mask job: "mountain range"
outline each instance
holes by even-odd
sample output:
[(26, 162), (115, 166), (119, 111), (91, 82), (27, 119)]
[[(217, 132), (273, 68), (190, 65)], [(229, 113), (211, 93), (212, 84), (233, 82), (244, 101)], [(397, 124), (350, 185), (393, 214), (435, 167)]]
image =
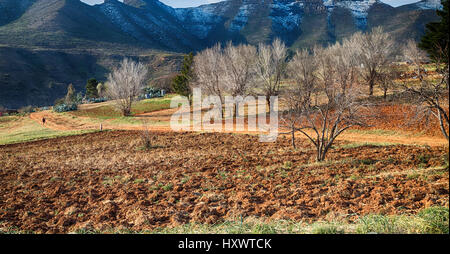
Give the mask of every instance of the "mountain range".
[(172, 8), (156, 0), (107, 0), (102, 4), (91, 6), (76, 0), (0, 0), (0, 105), (15, 108), (25, 105), (51, 105), (56, 98), (63, 96), (69, 83), (73, 83), (78, 91), (82, 90), (87, 78), (94, 77), (103, 80), (109, 68), (124, 56), (137, 58), (151, 66), (153, 77), (157, 78), (166, 77), (178, 68), (183, 53), (200, 50), (219, 42), (250, 43), (250, 44), (267, 43), (279, 36), (292, 49), (312, 46), (316, 44), (326, 45), (342, 39), (357, 31), (364, 31), (380, 25), (400, 43), (410, 38), (418, 40), (424, 32), (426, 23), (437, 20), (435, 9), (440, 8), (439, 0), (427, 0), (394, 8), (377, 0), (230, 0), (189, 8)]

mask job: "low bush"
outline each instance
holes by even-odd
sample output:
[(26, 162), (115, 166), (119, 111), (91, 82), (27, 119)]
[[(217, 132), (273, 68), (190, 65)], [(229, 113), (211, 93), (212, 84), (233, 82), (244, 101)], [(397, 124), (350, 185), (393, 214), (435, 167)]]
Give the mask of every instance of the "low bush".
[(62, 104), (56, 105), (53, 107), (53, 111), (56, 112), (60, 113), (63, 112), (74, 111), (78, 109), (77, 104), (73, 103), (75, 104), (66, 105), (68, 104)]
[(87, 100), (86, 98), (84, 102), (87, 103), (99, 103), (107, 101), (107, 99), (105, 98), (88, 98)]

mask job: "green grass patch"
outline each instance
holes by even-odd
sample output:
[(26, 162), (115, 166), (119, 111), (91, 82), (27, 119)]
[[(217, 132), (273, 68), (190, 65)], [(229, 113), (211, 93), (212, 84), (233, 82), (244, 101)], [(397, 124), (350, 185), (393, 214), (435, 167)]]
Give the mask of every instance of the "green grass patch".
[(394, 136), (399, 135), (399, 132), (390, 130), (374, 129), (376, 130), (365, 130), (353, 129), (349, 129), (351, 130), (347, 130), (347, 133), (363, 134), (367, 135), (371, 135), (390, 136)]
[(38, 140), (54, 138), (68, 136), (79, 135), (81, 134), (97, 132), (97, 130), (84, 130), (64, 131), (60, 131), (49, 129), (28, 118), (23, 118), (16, 121), (21, 123), (13, 128), (4, 130), (0, 130), (0, 145), (26, 142)]
[[(376, 214), (360, 217), (360, 219), (353, 223), (342, 221), (319, 221), (310, 224), (288, 220), (275, 220), (267, 221), (254, 217), (244, 218), (238, 217), (234, 220), (226, 221), (222, 221), (215, 224), (209, 224), (189, 223), (174, 227), (162, 227), (151, 230), (137, 231), (130, 229), (117, 229), (111, 228), (101, 231), (91, 228), (79, 229), (71, 233), (84, 234), (99, 234), (104, 233), (127, 234), (232, 234), (449, 234), (449, 207), (431, 207), (421, 210), (417, 215), (382, 215)], [(20, 230), (16, 228), (2, 228), (0, 222), (0, 234), (31, 234), (34, 232)]]
[(400, 215), (398, 216), (374, 215), (366, 216), (361, 218), (357, 225), (356, 232), (364, 234), (370, 233), (393, 234), (409, 234), (413, 233), (420, 234), (449, 234), (449, 208), (445, 207), (431, 207), (420, 211), (417, 215), (413, 216)]
[(21, 119), (19, 118), (21, 117), (15, 116), (4, 116), (0, 117), (0, 128), (6, 127), (13, 122), (15, 122)]
[(350, 143), (337, 146), (335, 147), (337, 148), (346, 149), (350, 149), (364, 147), (382, 147), (400, 145), (396, 143), (392, 143), (374, 142), (365, 142), (359, 143), (361, 142), (356, 142), (354, 143)]
[[(119, 111), (114, 106), (113, 102), (108, 102), (100, 105), (96, 107), (95, 104), (89, 108), (82, 108), (76, 111), (70, 112), (73, 116), (82, 117), (87, 117), (92, 118), (103, 119), (130, 118), (128, 117), (123, 117)], [(132, 115), (147, 113), (171, 108), (170, 107), (171, 98), (175, 95), (167, 95), (167, 96), (160, 98), (147, 99), (139, 101), (134, 103), (132, 109)]]
[(430, 207), (419, 212), (418, 216), (422, 221), (421, 226), (422, 232), (432, 234), (449, 234), (449, 209), (445, 207)]

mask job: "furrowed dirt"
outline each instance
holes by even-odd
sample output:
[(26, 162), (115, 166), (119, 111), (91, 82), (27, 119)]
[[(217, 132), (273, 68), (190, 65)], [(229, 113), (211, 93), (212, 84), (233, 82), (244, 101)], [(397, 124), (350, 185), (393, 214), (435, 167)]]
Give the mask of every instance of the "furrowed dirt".
[(65, 233), (83, 229), (105, 230), (109, 228), (143, 230), (194, 222), (211, 223), (251, 216), (259, 217), (263, 220), (286, 219), (311, 222), (323, 219), (340, 219), (352, 221), (365, 214), (391, 214), (414, 213), (423, 208), (438, 205), (448, 207), (449, 191), (449, 170), (441, 167), (448, 154), (448, 147), (390, 146), (383, 147), (367, 146), (352, 148), (339, 148), (341, 142), (330, 152), (327, 163), (313, 163), (314, 151), (306, 141), (299, 140), (298, 150), (292, 150), (288, 138), (279, 138), (276, 143), (260, 143), (257, 136), (241, 134), (152, 132), (153, 149), (146, 151), (141, 149), (140, 133), (135, 131), (115, 131), (81, 135), (12, 145), (0, 146), (0, 229), (15, 228), (41, 233)]

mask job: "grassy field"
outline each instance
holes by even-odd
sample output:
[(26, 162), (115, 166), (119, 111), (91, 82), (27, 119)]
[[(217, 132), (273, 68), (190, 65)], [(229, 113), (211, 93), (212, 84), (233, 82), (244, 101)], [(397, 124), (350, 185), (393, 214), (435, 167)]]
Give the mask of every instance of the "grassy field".
[(92, 130), (82, 130), (60, 131), (50, 129), (43, 126), (34, 121), (27, 117), (12, 116), (8, 117), (0, 117), (0, 145), (27, 142), (37, 140), (53, 138), (65, 136), (77, 135), (87, 133), (91, 133), (96, 131)]
[[(58, 113), (54, 113), (51, 115), (46, 115), (46, 119), (52, 123), (56, 123), (64, 125), (71, 126), (75, 129), (77, 125), (86, 126), (96, 126), (106, 121), (110, 124), (118, 127), (123, 126), (139, 126), (143, 125), (143, 120), (146, 120), (146, 124), (154, 126), (168, 125), (167, 121), (153, 120), (137, 117), (125, 117), (121, 116), (120, 112), (116, 110), (111, 102), (107, 102), (100, 104), (90, 104), (82, 105), (79, 110), (70, 112)], [(95, 132), (95, 130), (89, 130), (89, 127), (84, 130), (56, 130), (47, 126), (43, 126), (35, 120), (31, 119), (28, 114), (17, 116), (8, 116), (0, 117), (0, 145), (6, 144), (26, 142), (36, 140), (54, 138), (64, 136), (77, 135), (86, 133)], [(135, 103), (132, 110), (133, 115), (139, 114), (143, 114), (170, 108), (170, 101), (173, 95), (168, 95), (162, 98), (158, 98), (142, 100)]]
[[(90, 104), (89, 107), (80, 107), (80, 109), (76, 111), (70, 112), (67, 114), (79, 117), (85, 117), (101, 119), (107, 119), (120, 118), (122, 117), (121, 113), (117, 110), (111, 102), (103, 103), (98, 106), (94, 104)], [(166, 97), (160, 98), (147, 99), (139, 101), (134, 104), (132, 108), (132, 115), (141, 114), (162, 110), (170, 108), (170, 103), (171, 99), (175, 95), (167, 95)]]

